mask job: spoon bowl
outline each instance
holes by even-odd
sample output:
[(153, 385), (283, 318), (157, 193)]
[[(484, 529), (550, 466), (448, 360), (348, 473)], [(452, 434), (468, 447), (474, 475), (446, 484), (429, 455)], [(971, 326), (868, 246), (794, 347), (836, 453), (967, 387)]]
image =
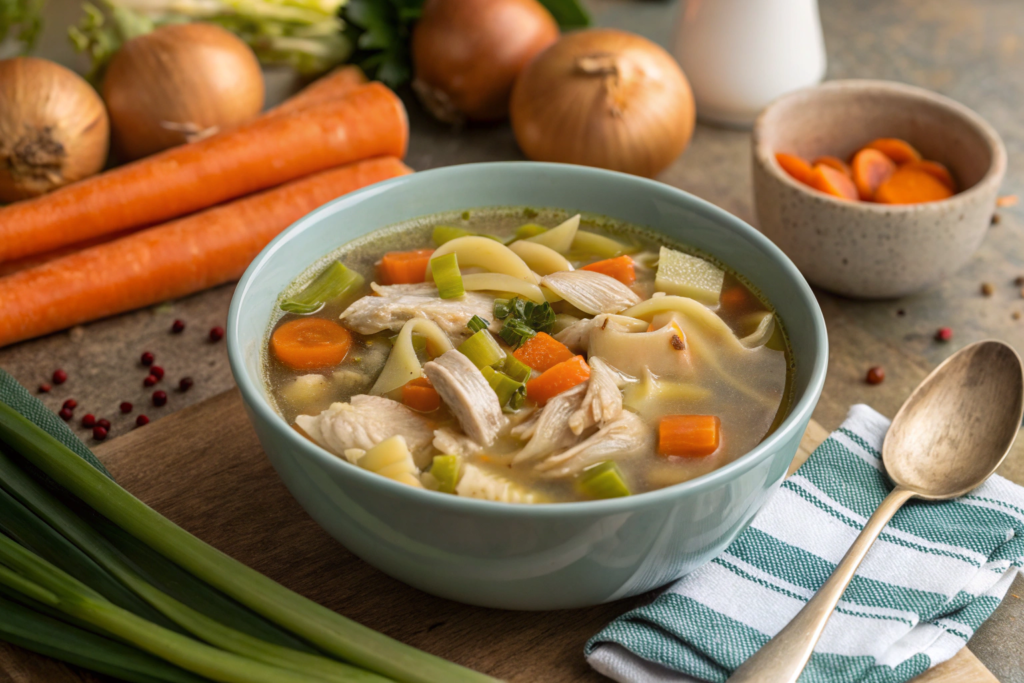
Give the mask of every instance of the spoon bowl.
[(962, 496), (980, 485), (997, 469), (1006, 456), (1016, 436), (1024, 414), (1024, 371), (1018, 354), (1007, 344), (996, 341), (981, 341), (966, 347), (946, 360), (915, 390), (898, 412), (885, 438), (882, 454), (886, 471), (893, 483), (926, 500), (942, 500)]

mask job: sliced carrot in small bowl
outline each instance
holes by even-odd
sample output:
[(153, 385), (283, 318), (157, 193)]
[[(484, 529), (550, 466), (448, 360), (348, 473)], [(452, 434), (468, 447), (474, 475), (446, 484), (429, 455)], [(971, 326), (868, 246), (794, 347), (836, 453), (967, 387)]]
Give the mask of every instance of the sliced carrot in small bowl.
[(956, 193), (956, 184), (949, 170), (942, 164), (938, 162), (927, 160), (920, 160), (913, 162), (908, 162), (907, 166), (923, 171), (932, 175), (946, 186), (952, 192)]
[(811, 186), (824, 193), (845, 200), (854, 201), (858, 199), (858, 191), (852, 180), (843, 173), (829, 166), (817, 165), (814, 169)]
[(943, 200), (953, 195), (953, 191), (931, 173), (909, 164), (898, 168), (878, 189), (874, 197), (877, 202), (889, 204), (912, 204)]
[(852, 171), (849, 165), (837, 157), (833, 156), (820, 156), (814, 160), (813, 165), (823, 165), (828, 166), (842, 172), (847, 176), (852, 178)]
[(784, 171), (796, 180), (807, 185), (811, 185), (813, 177), (813, 169), (805, 160), (795, 155), (784, 153), (776, 153), (775, 158)]
[(917, 161), (921, 160), (921, 155), (916, 149), (904, 140), (896, 138), (878, 138), (867, 144), (864, 148), (875, 149), (881, 152), (887, 156), (895, 163), (899, 165), (913, 161)]
[(880, 185), (886, 181), (896, 170), (897, 166), (887, 155), (874, 148), (864, 148), (857, 152), (852, 160), (853, 179), (860, 198), (866, 201), (874, 201), (875, 195)]

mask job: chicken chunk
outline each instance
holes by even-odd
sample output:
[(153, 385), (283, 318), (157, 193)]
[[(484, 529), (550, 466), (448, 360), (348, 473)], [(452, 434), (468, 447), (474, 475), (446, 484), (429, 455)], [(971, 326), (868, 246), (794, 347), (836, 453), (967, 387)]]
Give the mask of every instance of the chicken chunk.
[(625, 377), (598, 357), (592, 357), (589, 361), (591, 373), (586, 383), (587, 388), (580, 407), (568, 418), (568, 425), (572, 433), (578, 436), (594, 425), (613, 420), (622, 413), (622, 395), (620, 389), (627, 382)]
[(624, 284), (605, 274), (584, 270), (555, 272), (543, 277), (541, 283), (578, 309), (593, 315), (604, 313), (617, 313), (642, 302), (641, 298)]
[(546, 478), (558, 478), (576, 475), (588, 466), (604, 460), (625, 460), (649, 450), (654, 437), (652, 429), (637, 415), (625, 410), (616, 420), (602, 424), (598, 430), (575, 446), (555, 455), (550, 456), (535, 467)]
[(465, 435), (457, 431), (446, 427), (442, 427), (434, 431), (433, 446), (443, 454), (450, 455), (458, 455), (464, 458), (479, 452), (483, 447)]
[(569, 418), (580, 409), (586, 390), (586, 383), (582, 383), (558, 395), (548, 401), (544, 408), (525, 422), (512, 429), (511, 434), (517, 438), (530, 440), (513, 458), (514, 465), (543, 457), (575, 443), (577, 437), (569, 427)]
[(554, 335), (555, 339), (561, 342), (576, 353), (585, 353), (589, 351), (590, 339), (595, 330), (606, 328), (609, 324), (629, 332), (641, 332), (647, 330), (648, 323), (637, 319), (619, 315), (609, 314), (601, 314), (592, 318), (584, 319), (572, 324)]
[(296, 418), (296, 424), (317, 443), (337, 455), (344, 456), (347, 450), (356, 449), (368, 450), (387, 439), (397, 435), (402, 435), (414, 456), (423, 456), (429, 453), (433, 434), (430, 424), (426, 419), (401, 404), (386, 398), (367, 395), (357, 395), (352, 398), (350, 403), (335, 403), (316, 416), (301, 415)]
[(485, 447), (493, 443), (498, 433), (507, 423), (497, 396), (480, 371), (466, 356), (456, 350), (451, 350), (424, 365), (423, 370), (428, 380), (457, 419), (464, 433), (478, 444)]
[(440, 299), (437, 288), (430, 284), (395, 285), (383, 286), (374, 283), (372, 287), (377, 296), (365, 296), (352, 303), (340, 316), (348, 328), (361, 334), (368, 335), (385, 330), (399, 331), (408, 320), (414, 317), (424, 317), (434, 322), (452, 339), (467, 337), (472, 333), (466, 326), (470, 319), (475, 315), (489, 321), (492, 331), (499, 331), (501, 326), (493, 314), (494, 297), (480, 292), (467, 292), (464, 296), (453, 299)]

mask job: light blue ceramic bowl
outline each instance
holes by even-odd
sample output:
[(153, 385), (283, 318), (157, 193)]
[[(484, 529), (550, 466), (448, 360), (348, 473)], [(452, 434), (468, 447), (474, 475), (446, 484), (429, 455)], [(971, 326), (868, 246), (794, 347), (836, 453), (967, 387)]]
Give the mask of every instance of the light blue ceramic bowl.
[[(757, 230), (717, 207), (665, 184), (609, 171), (568, 165), (509, 162), (446, 167), (390, 180), (338, 199), (303, 218), (274, 240), (250, 265), (234, 294), (229, 315), (228, 337), (231, 366), (261, 444), (287, 487), (313, 518), (348, 549), (391, 576), (433, 594), (480, 606), (535, 610), (580, 607), (643, 593), (688, 573), (720, 553), (747, 524), (784, 477), (821, 392), (827, 366), (827, 338), (823, 318), (811, 290), (790, 260)], [(653, 229), (714, 255), (744, 275), (774, 303), (790, 337), (796, 365), (794, 407), (779, 429), (747, 455), (703, 477), (661, 490), (613, 500), (528, 506), (499, 504), (417, 490), (352, 466), (299, 435), (272, 408), (263, 380), (261, 351), (279, 292), (316, 260), (350, 240), (380, 228), (428, 214), (490, 206), (554, 207), (604, 215)]]

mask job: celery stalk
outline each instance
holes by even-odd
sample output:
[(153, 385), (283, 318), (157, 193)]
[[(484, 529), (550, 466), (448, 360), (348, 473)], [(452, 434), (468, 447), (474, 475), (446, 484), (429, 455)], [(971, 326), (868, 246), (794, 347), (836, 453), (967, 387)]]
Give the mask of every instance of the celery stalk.
[(488, 330), (484, 329), (473, 334), (460, 345), (457, 350), (468, 358), (479, 368), (491, 366), (499, 362), (504, 358), (505, 354)]
[(327, 652), (364, 668), (401, 681), (429, 683), (442, 680), (454, 683), (476, 681), (494, 683), (491, 678), (407, 646), (350, 620), (293, 592), (199, 540), (134, 497), (45, 432), (5, 404), (0, 403), (0, 438), (64, 488), (126, 531), (207, 583)]
[(490, 367), (484, 367), (481, 371), (487, 381), (497, 395), (499, 403), (502, 407), (509, 405), (516, 394), (523, 386), (522, 382), (518, 382), (507, 375)]
[(507, 355), (501, 369), (503, 373), (507, 375), (517, 382), (524, 383), (532, 376), (532, 368), (516, 358), (512, 355)]
[(337, 260), (319, 274), (299, 293), (282, 301), (280, 305), (281, 309), (285, 311), (300, 314), (308, 314), (320, 309), (325, 303), (357, 290), (366, 282), (362, 275), (349, 269)]
[(457, 455), (438, 455), (433, 458), (430, 474), (433, 475), (438, 482), (438, 491), (445, 493), (454, 493), (459, 478), (461, 466), (461, 458)]
[(466, 294), (461, 274), (458, 267), (457, 254), (453, 252), (430, 260), (431, 272), (439, 293), (440, 298), (445, 299), (457, 298)]
[(577, 481), (577, 487), (581, 494), (594, 499), (600, 499), (629, 496), (631, 493), (623, 478), (620, 470), (614, 461), (604, 461), (588, 468), (580, 475)]

